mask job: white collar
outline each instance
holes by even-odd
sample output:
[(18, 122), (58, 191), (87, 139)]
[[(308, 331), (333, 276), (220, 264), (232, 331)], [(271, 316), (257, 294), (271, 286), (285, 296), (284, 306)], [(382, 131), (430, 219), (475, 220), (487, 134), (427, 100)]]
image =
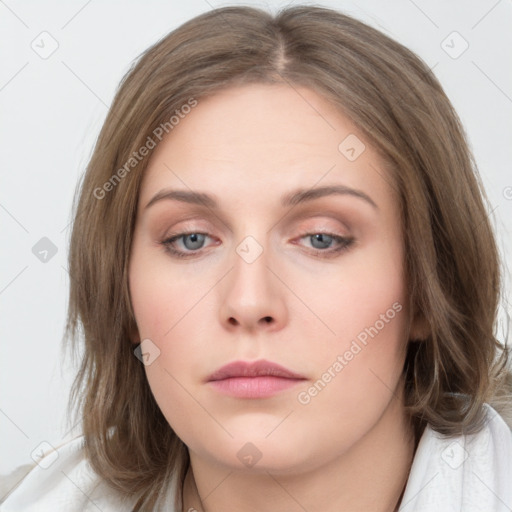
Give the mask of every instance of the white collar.
[(503, 512), (512, 510), (512, 432), (505, 422), (492, 407), (485, 405), (486, 419), (484, 428), (474, 435), (462, 435), (450, 438), (437, 433), (428, 425), (420, 440), (413, 462), (399, 512), (446, 512), (450, 511), (477, 512)]

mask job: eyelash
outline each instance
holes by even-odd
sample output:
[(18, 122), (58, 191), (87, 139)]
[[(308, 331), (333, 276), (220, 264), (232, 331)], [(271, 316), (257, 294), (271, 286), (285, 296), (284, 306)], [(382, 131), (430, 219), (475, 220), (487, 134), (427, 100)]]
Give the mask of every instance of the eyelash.
[[(334, 242), (338, 242), (338, 247), (334, 249), (327, 249), (323, 250), (319, 249), (310, 249), (310, 252), (319, 257), (324, 258), (334, 257), (348, 250), (356, 240), (352, 237), (344, 237), (332, 233), (324, 232), (313, 232), (311, 233), (307, 233), (298, 238), (301, 240), (316, 235), (326, 235), (332, 238)], [(200, 253), (201, 249), (194, 251), (183, 252), (174, 248), (173, 244), (178, 240), (192, 234), (210, 236), (206, 233), (202, 233), (197, 231), (190, 231), (176, 234), (160, 242), (166, 252), (170, 253), (173, 257), (182, 258), (190, 258)]]

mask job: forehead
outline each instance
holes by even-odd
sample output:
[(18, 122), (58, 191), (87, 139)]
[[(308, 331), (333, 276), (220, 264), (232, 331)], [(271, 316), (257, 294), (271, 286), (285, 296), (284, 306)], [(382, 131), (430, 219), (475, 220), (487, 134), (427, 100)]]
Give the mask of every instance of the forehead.
[(318, 93), (310, 89), (285, 85), (251, 84), (224, 90), (210, 97), (198, 100), (197, 106), (179, 122), (155, 149), (145, 175), (141, 192), (141, 204), (145, 204), (162, 188), (177, 187), (211, 192), (215, 196), (228, 196), (246, 202), (262, 196), (282, 195), (292, 188), (322, 186), (334, 182), (381, 194), (377, 189), (383, 186), (383, 170), (377, 153), (370, 147), (354, 124)]

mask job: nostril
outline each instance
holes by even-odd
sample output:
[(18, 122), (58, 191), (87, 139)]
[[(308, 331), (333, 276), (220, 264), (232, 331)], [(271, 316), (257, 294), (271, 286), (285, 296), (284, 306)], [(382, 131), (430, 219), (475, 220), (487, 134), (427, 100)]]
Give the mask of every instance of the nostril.
[[(265, 322), (263, 323), (269, 324), (273, 322), (274, 321), (273, 317), (269, 316), (264, 316), (266, 317), (261, 318), (260, 322)], [(236, 318), (232, 317), (231, 316), (228, 320), (229, 324), (233, 326), (238, 326), (240, 323)]]

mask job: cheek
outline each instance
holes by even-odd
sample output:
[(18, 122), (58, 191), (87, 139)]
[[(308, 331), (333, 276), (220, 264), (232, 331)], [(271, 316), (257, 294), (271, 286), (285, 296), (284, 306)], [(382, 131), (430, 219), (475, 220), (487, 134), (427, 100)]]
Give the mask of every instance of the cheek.
[(308, 403), (314, 400), (327, 406), (329, 402), (333, 404), (344, 404), (344, 411), (360, 411), (365, 403), (370, 405), (369, 409), (375, 408), (375, 404), (389, 399), (399, 380), (402, 371), (407, 341), (406, 337), (407, 313), (400, 296), (393, 295), (373, 303), (352, 301), (346, 305), (345, 310), (328, 318), (337, 335), (323, 336), (315, 346), (307, 349), (308, 357), (314, 370), (314, 386), (304, 390), (304, 400), (298, 399), (299, 403)]
[[(317, 350), (314, 354), (317, 362), (325, 364), (330, 360), (350, 349), (352, 343), (355, 339), (364, 349), (365, 357), (381, 357), (390, 358), (397, 357), (404, 342), (404, 334), (407, 323), (406, 299), (407, 295), (402, 266), (402, 256), (398, 239), (379, 239), (362, 250), (357, 250), (344, 256), (340, 264), (331, 273), (319, 276), (316, 280), (302, 276), (295, 276), (293, 281), (316, 315), (321, 322), (317, 322), (318, 334), (314, 337)], [(366, 358), (357, 357), (360, 361)]]
[(148, 338), (162, 341), (171, 336), (172, 332), (191, 311), (205, 293), (204, 288), (208, 285), (197, 279), (183, 267), (172, 269), (168, 258), (162, 248), (157, 253), (148, 244), (148, 248), (141, 247), (142, 243), (135, 243), (130, 262), (129, 280), (131, 301), (141, 339)]
[[(400, 397), (400, 379), (402, 372), (406, 346), (405, 329), (407, 322), (407, 314), (397, 295), (389, 293), (371, 303), (367, 300), (346, 302), (346, 311), (337, 317), (333, 315), (331, 319), (338, 335), (329, 342), (323, 342), (321, 350), (309, 351), (309, 357), (317, 371), (311, 383), (299, 390), (296, 396), (295, 414), (290, 417), (290, 430), (305, 431), (304, 447), (312, 444), (307, 432), (316, 432), (329, 442), (318, 441), (311, 449), (313, 454), (314, 449), (328, 457), (336, 445), (339, 455), (355, 444), (379, 421), (391, 404), (396, 405), (395, 397)], [(287, 442), (284, 436), (276, 442)]]
[[(371, 250), (362, 251), (344, 260), (346, 264), (335, 279), (326, 280), (323, 287), (323, 295), (316, 303), (316, 311), (322, 312), (322, 319), (335, 332), (321, 336), (313, 351), (309, 350), (313, 366), (317, 369), (316, 380), (313, 386), (301, 390), (298, 401), (312, 418), (321, 418), (327, 410), (329, 415), (338, 424), (367, 426), (377, 419), (392, 398), (401, 376), (405, 354), (408, 317), (406, 294), (399, 244), (392, 240), (383, 240)], [(356, 436), (358, 427), (352, 431)]]
[(209, 434), (201, 430), (207, 423), (203, 421), (191, 421), (191, 417), (203, 418), (204, 412), (193, 397), (198, 392), (191, 384), (191, 375), (200, 376), (205, 372), (200, 362), (205, 358), (196, 356), (205, 353), (207, 342), (208, 323), (196, 321), (206, 314), (204, 308), (207, 301), (202, 300), (208, 288), (208, 283), (201, 284), (194, 276), (182, 271), (171, 273), (166, 258), (155, 258), (155, 254), (135, 246), (131, 259), (129, 277), (131, 300), (141, 341), (148, 338), (158, 348), (158, 354), (145, 369), (150, 388), (162, 412), (169, 423), (186, 444), (191, 443)]

